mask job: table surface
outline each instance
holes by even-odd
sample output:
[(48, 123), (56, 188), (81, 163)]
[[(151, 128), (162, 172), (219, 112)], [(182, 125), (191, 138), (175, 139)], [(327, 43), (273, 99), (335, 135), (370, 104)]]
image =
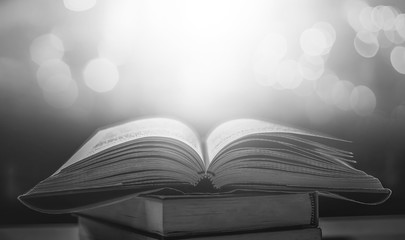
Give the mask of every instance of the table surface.
[[(373, 216), (351, 217), (321, 218), (320, 221), (320, 227), (323, 233), (323, 239), (328, 240), (361, 240), (365, 239), (370, 240), (384, 239), (385, 240), (398, 239), (405, 240), (405, 216), (400, 215), (398, 216)], [(0, 240), (22, 240), (26, 239), (35, 240), (45, 240), (49, 239), (56, 240), (79, 240), (77, 224), (45, 224), (41, 225), (6, 226), (0, 226)]]

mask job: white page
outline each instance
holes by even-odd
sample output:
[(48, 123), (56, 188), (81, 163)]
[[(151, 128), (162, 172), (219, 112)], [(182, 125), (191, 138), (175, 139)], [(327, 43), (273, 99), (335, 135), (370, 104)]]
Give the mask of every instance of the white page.
[(195, 150), (202, 159), (202, 152), (199, 139), (195, 132), (187, 126), (179, 121), (165, 118), (153, 118), (149, 119), (142, 119), (122, 124), (101, 130), (98, 132), (81, 147), (66, 163), (53, 174), (56, 174), (66, 167), (75, 163), (81, 160), (104, 150), (122, 143), (146, 137), (166, 137), (178, 140), (185, 143)]
[(258, 120), (250, 119), (239, 119), (226, 122), (220, 125), (211, 132), (206, 141), (207, 150), (209, 161), (211, 161), (220, 150), (224, 147), (237, 139), (251, 134), (266, 133), (292, 133), (310, 136), (314, 136), (333, 139), (332, 137), (294, 128), (281, 125)]

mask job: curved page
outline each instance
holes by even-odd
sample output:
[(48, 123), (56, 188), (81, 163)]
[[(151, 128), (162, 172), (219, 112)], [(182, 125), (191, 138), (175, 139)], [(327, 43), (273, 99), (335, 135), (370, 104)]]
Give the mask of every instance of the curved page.
[(152, 118), (150, 119), (143, 119), (134, 121), (103, 129), (99, 131), (84, 144), (74, 155), (53, 174), (54, 175), (58, 173), (63, 169), (79, 161), (104, 150), (122, 143), (146, 137), (166, 137), (178, 140), (184, 142), (197, 152), (201, 160), (203, 157), (199, 140), (195, 132), (186, 125), (178, 121), (165, 118)]
[(311, 136), (340, 140), (329, 136), (308, 131), (298, 129), (277, 124), (258, 120), (250, 119), (240, 119), (236, 120), (233, 120), (222, 124), (213, 130), (208, 137), (206, 141), (208, 157), (210, 161), (226, 146), (236, 140), (245, 136), (253, 134), (261, 133), (292, 133)]

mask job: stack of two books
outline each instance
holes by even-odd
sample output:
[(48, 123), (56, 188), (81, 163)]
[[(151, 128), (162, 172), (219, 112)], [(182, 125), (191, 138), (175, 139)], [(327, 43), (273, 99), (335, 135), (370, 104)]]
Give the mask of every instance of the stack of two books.
[(99, 240), (120, 239), (131, 240), (140, 239), (144, 240), (163, 239), (191, 239), (200, 240), (205, 239), (209, 240), (224, 239), (267, 239), (288, 240), (295, 239), (312, 240), (321, 239), (321, 230), (318, 226), (318, 202), (316, 193), (303, 193), (281, 194), (275, 193), (271, 194), (236, 194), (206, 195), (150, 195), (142, 197), (135, 197), (116, 203), (83, 211), (77, 214), (79, 221), (79, 232), (81, 240)]

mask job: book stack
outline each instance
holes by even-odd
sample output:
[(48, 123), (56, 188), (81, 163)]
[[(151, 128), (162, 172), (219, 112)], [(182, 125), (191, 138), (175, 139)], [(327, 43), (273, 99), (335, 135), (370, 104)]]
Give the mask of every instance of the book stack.
[(81, 240), (96, 240), (119, 239), (127, 240), (140, 239), (212, 239), (298, 239), (312, 240), (321, 239), (321, 230), (318, 226), (318, 202), (316, 192), (310, 193), (297, 193), (293, 194), (279, 193), (268, 194), (248, 193), (209, 195), (152, 195), (131, 198), (103, 206), (86, 210), (76, 214), (79, 220), (79, 232)]
[(354, 160), (351, 152), (346, 150), (347, 141), (315, 132), (252, 119), (241, 119), (229, 121), (218, 126), (203, 139), (191, 128), (179, 121), (165, 118), (148, 118), (116, 125), (99, 130), (64, 164), (53, 174), (19, 197), (20, 201), (32, 209), (47, 213), (76, 213), (79, 217), (82, 238), (105, 239), (111, 235), (134, 239), (187, 237), (245, 239), (249, 238), (296, 239), (298, 235), (302, 239), (319, 239), (321, 235), (317, 223), (317, 196), (321, 195), (368, 204), (383, 203), (392, 193), (378, 179), (353, 167)]

